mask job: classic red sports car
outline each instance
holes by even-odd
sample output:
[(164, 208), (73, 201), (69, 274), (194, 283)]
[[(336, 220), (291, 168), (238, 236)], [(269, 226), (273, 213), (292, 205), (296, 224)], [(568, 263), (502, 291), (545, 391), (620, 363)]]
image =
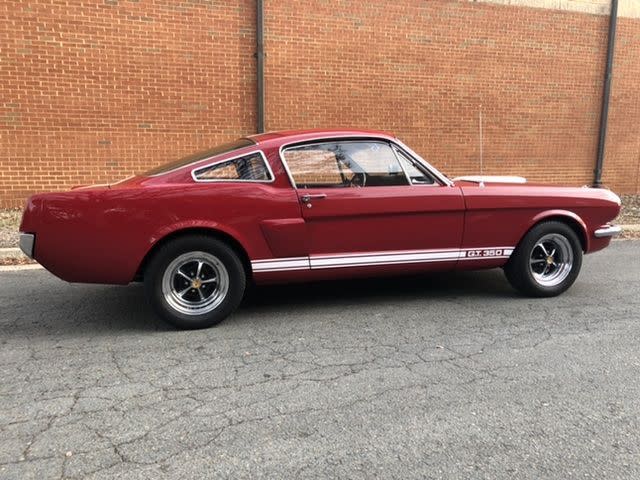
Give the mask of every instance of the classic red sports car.
[(581, 269), (582, 255), (605, 248), (621, 229), (608, 223), (620, 213), (620, 199), (610, 190), (534, 185), (519, 177), (463, 177), (450, 180), (392, 135), (374, 131), (334, 130), (269, 133), (247, 137), (180, 160), (114, 184), (82, 187), (61, 193), (38, 194), (29, 198), (21, 226), (20, 248), (54, 274), (66, 281), (123, 284), (143, 279), (149, 302), (162, 317), (180, 328), (199, 328), (216, 324), (233, 312), (242, 300), (247, 282), (268, 283), (410, 273), (437, 270), (503, 268), (512, 286), (530, 296), (554, 296), (571, 287)]

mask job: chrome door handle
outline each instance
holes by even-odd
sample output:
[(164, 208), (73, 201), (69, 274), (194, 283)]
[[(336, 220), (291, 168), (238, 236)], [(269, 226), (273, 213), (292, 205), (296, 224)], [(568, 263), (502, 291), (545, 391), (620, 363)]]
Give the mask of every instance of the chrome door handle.
[(317, 200), (326, 198), (328, 196), (325, 194), (305, 194), (300, 197), (302, 203), (308, 204), (311, 200)]

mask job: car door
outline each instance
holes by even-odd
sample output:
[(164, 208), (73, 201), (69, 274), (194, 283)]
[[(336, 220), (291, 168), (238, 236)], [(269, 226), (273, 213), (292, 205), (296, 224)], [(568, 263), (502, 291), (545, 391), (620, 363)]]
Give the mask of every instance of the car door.
[(297, 145), (283, 149), (282, 154), (297, 192), (305, 222), (311, 269), (362, 267), (381, 267), (387, 265), (414, 264), (425, 269), (454, 267), (457, 261), (463, 232), (464, 202), (460, 189), (438, 182), (425, 166), (395, 144), (379, 139), (358, 140), (330, 140)]

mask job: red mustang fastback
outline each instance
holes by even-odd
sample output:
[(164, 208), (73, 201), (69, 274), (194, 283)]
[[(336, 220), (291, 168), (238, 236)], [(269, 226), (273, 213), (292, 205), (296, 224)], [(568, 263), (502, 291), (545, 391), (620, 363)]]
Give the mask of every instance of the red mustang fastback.
[(21, 224), (20, 248), (54, 274), (66, 281), (123, 284), (143, 279), (149, 302), (162, 317), (180, 328), (199, 328), (216, 324), (233, 312), (242, 300), (247, 282), (268, 283), (410, 273), (439, 270), (503, 268), (511, 285), (529, 296), (554, 296), (570, 288), (579, 273), (583, 254), (603, 249), (621, 229), (608, 223), (620, 213), (620, 199), (610, 190), (533, 185), (518, 177), (462, 177), (451, 181), (393, 136), (369, 130), (271, 132), (244, 138), (185, 158), (115, 184), (75, 188), (68, 192), (33, 195), (29, 200)]

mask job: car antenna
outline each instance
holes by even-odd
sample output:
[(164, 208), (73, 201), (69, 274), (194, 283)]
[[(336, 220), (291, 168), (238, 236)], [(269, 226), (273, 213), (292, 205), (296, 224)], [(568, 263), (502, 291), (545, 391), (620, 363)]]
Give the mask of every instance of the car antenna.
[(479, 115), (479, 138), (480, 160), (480, 175), (484, 174), (483, 173), (483, 123), (482, 104), (480, 104)]

